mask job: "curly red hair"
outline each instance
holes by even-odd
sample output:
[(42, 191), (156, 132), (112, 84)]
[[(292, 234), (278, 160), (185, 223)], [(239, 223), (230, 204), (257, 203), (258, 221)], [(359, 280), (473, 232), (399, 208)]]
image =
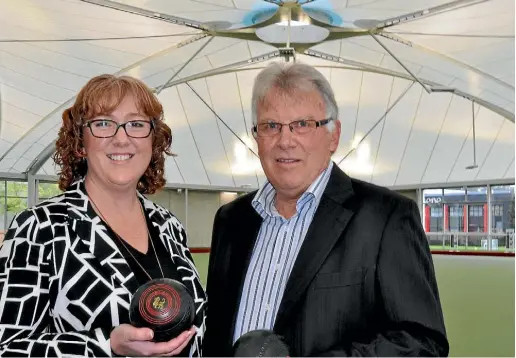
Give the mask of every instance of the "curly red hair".
[(69, 189), (73, 182), (84, 177), (88, 171), (87, 163), (84, 159), (82, 134), (84, 122), (100, 115), (107, 115), (117, 108), (126, 96), (130, 94), (135, 98), (136, 106), (141, 113), (154, 120), (152, 155), (151, 160), (147, 169), (138, 182), (137, 189), (143, 194), (153, 194), (165, 185), (164, 171), (165, 155), (173, 155), (170, 151), (172, 136), (170, 129), (163, 120), (163, 107), (150, 89), (140, 80), (127, 76), (117, 76), (106, 74), (92, 78), (81, 90), (77, 96), (73, 106), (65, 110), (62, 115), (63, 122), (59, 132), (56, 144), (56, 151), (53, 157), (54, 161), (61, 169), (59, 173), (59, 188), (64, 191)]

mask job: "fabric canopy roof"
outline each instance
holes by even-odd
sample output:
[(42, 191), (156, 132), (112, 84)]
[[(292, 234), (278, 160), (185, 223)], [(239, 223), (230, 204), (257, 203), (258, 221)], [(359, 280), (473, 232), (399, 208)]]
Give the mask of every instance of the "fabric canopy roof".
[(166, 175), (168, 184), (220, 188), (256, 187), (265, 180), (258, 159), (250, 150), (257, 151), (251, 135), (251, 88), (256, 74), (271, 61), (297, 61), (315, 65), (331, 82), (339, 104), (342, 127), (340, 147), (333, 159), (352, 176), (381, 185), (396, 187), (514, 180), (514, 0), (473, 1), (459, 0), (311, 0), (300, 1), (258, 0), (15, 0), (0, 0), (0, 175), (56, 175), (50, 158), (64, 109), (72, 103), (77, 92), (91, 77), (103, 73), (128, 74), (142, 79), (157, 91), (165, 109), (165, 118), (173, 132), (173, 150), (178, 156), (166, 159)]

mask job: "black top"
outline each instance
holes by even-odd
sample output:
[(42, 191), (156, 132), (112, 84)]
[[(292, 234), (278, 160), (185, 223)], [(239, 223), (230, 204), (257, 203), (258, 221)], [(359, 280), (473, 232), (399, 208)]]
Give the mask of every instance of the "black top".
[[(149, 217), (142, 211), (145, 216), (146, 224), (150, 234), (150, 238), (147, 234), (147, 240), (151, 239), (152, 243), (149, 240), (147, 253), (142, 253), (126, 242), (121, 243), (122, 238), (118, 236), (100, 214), (99, 216), (122, 255), (130, 267), (136, 278), (140, 286), (144, 284), (150, 280), (148, 274), (154, 279), (167, 278), (177, 280), (181, 282), (180, 278), (177, 272), (176, 265), (171, 264), (171, 256), (164, 246), (162, 241), (159, 236), (159, 230), (153, 226)], [(94, 209), (95, 203), (89, 199), (92, 203), (87, 210), (91, 216), (98, 216)], [(157, 259), (158, 257), (163, 273), (161, 271)], [(141, 269), (140, 264), (144, 268), (148, 275)], [(143, 208), (143, 202), (138, 198), (140, 204)], [(84, 191), (88, 194), (85, 186)], [(139, 261), (139, 265), (135, 260)], [(152, 242), (155, 248), (153, 249)]]
[[(150, 218), (145, 215), (146, 222), (150, 235), (147, 235), (147, 240), (151, 239), (152, 243), (149, 240), (147, 253), (143, 253), (139, 251), (126, 242), (122, 243), (120, 238), (108, 224), (101, 218), (103, 222), (124, 258), (127, 262), (135, 276), (140, 286), (144, 284), (150, 280), (146, 273), (141, 269), (140, 264), (153, 279), (163, 278), (156, 256), (158, 257), (165, 278), (173, 279), (181, 282), (176, 266), (172, 261), (171, 255), (162, 242), (159, 231), (156, 227), (152, 225)], [(192, 338), (184, 349), (176, 356), (184, 357), (189, 355), (190, 348), (194, 341)], [(154, 250), (151, 244), (154, 243)], [(137, 259), (140, 265), (134, 260)]]
[[(159, 236), (159, 230), (153, 226), (151, 220), (146, 216), (146, 223), (149, 230), (152, 242), (148, 241), (148, 249), (146, 254), (139, 251), (126, 242), (122, 243), (119, 238), (114, 240), (124, 258), (128, 263), (132, 270), (139, 284), (142, 285), (149, 281), (149, 277), (145, 273), (140, 266), (141, 265), (153, 279), (163, 278), (156, 256), (157, 255), (165, 278), (174, 279), (180, 281), (176, 267), (171, 261), (171, 256)], [(112, 236), (116, 236), (112, 229), (108, 227)], [(135, 260), (135, 259), (141, 264), (139, 265)], [(152, 244), (154, 244), (155, 252)], [(131, 255), (128, 250), (133, 254)]]

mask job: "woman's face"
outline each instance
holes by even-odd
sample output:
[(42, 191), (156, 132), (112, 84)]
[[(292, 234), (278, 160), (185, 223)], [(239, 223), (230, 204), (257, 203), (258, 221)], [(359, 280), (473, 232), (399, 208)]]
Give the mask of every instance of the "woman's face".
[[(152, 154), (153, 131), (146, 138), (135, 138), (128, 136), (122, 127), (118, 128), (116, 135), (109, 138), (98, 138), (93, 135), (91, 130), (97, 135), (105, 135), (113, 128), (112, 123), (104, 121), (90, 123), (91, 128), (83, 127), (84, 146), (88, 167), (87, 175), (96, 182), (107, 188), (112, 188), (116, 190), (135, 189), (139, 180), (149, 166)], [(108, 115), (98, 116), (89, 120), (110, 120), (120, 124), (132, 121), (140, 121), (131, 126), (126, 126), (127, 132), (139, 135), (146, 135), (150, 122), (150, 118), (138, 112), (133, 95), (128, 94), (115, 110)]]

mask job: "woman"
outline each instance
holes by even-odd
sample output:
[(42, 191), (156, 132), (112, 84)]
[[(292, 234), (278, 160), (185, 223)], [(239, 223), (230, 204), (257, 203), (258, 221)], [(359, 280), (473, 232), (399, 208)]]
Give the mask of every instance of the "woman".
[[(140, 81), (132, 78), (103, 75), (90, 80), (79, 93), (73, 106), (63, 112), (63, 122), (56, 145), (55, 162), (61, 167), (59, 185), (64, 193), (17, 215), (6, 234), (0, 253), (0, 355), (44, 356), (67, 355), (91, 356), (128, 355), (200, 355), (201, 340), (204, 332), (204, 316), (206, 297), (187, 246), (186, 232), (172, 213), (146, 199), (142, 194), (151, 194), (163, 187), (165, 153), (170, 155), (171, 131), (163, 121), (163, 109), (154, 94)], [(167, 342), (154, 342), (152, 329), (130, 326), (128, 310), (131, 298), (139, 286), (151, 279), (163, 277), (173, 278), (183, 283), (194, 297), (196, 312), (193, 327)]]

